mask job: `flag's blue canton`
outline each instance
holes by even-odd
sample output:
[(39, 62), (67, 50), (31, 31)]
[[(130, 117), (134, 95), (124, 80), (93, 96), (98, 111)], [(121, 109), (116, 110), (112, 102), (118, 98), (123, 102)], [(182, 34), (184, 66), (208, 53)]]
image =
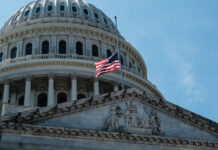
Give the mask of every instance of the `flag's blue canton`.
[(118, 53), (115, 53), (114, 55), (109, 58), (108, 63), (113, 63), (115, 61), (119, 60)]

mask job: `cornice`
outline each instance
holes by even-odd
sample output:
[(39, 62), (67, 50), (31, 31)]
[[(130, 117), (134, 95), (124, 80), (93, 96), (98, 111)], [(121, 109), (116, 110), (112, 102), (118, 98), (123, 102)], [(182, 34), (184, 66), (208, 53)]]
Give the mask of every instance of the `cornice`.
[(0, 128), (0, 132), (4, 137), (4, 134), (14, 135), (25, 136), (29, 136), (33, 137), (35, 136), (39, 137), (60, 138), (64, 138), (62, 139), (77, 141), (77, 140), (81, 141), (85, 141), (98, 142), (108, 144), (113, 143), (141, 145), (159, 146), (166, 147), (174, 147), (199, 149), (200, 148), (205, 148), (209, 150), (217, 149), (218, 147), (218, 143), (212, 142), (203, 141), (189, 140), (183, 139), (171, 138), (152, 136), (133, 135), (116, 133), (104, 132), (99, 131), (83, 130), (76, 130), (64, 128), (49, 127), (35, 126), (29, 126), (23, 125), (25, 126), (19, 125), (21, 126), (15, 125), (1, 125)]
[(178, 106), (176, 108), (168, 103), (164, 101), (153, 100), (155, 99), (149, 96), (146, 92), (134, 89), (129, 89), (126, 91), (120, 91), (102, 95), (97, 97), (92, 97), (78, 101), (75, 103), (66, 103), (65, 105), (61, 104), (54, 106), (46, 108), (42, 108), (29, 111), (21, 113), (10, 115), (12, 116), (6, 116), (1, 118), (1, 122), (8, 124), (12, 123), (19, 124), (33, 124), (39, 122), (43, 122), (50, 119), (60, 117), (66, 116), (70, 114), (74, 114), (90, 110), (113, 105), (118, 104), (122, 102), (133, 101), (137, 101), (141, 103), (146, 106), (149, 106), (154, 109), (167, 115), (168, 116), (183, 122), (183, 123), (193, 127), (209, 133), (218, 138), (218, 124), (199, 115), (189, 112), (189, 114), (185, 113), (188, 111)]
[[(32, 61), (22, 62), (0, 67), (0, 73), (2, 73), (2, 74), (7, 72), (19, 70), (24, 69), (31, 67), (34, 68), (34, 67), (47, 66), (45, 65), (53, 66), (60, 65), (67, 66), (80, 67), (87, 68), (93, 70), (94, 73), (95, 69), (95, 66), (93, 62), (91, 61), (79, 60), (75, 60), (73, 59), (69, 61), (69, 60), (60, 59), (60, 60), (51, 59), (45, 60), (44, 59), (40, 61)], [(134, 81), (135, 83), (147, 88), (153, 92), (158, 96), (163, 99), (164, 99), (163, 95), (161, 93), (158, 89), (154, 87), (151, 83), (139, 76), (135, 74), (124, 69), (124, 75), (125, 79)], [(113, 74), (119, 75), (120, 72), (116, 70)]]

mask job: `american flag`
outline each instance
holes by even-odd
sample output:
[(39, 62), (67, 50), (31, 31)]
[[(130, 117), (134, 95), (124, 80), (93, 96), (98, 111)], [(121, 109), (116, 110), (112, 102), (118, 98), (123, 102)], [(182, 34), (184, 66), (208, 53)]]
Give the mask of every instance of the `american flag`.
[(116, 69), (120, 69), (120, 63), (118, 55), (118, 52), (117, 52), (108, 58), (103, 59), (95, 63), (96, 67), (96, 78), (103, 74), (112, 72)]

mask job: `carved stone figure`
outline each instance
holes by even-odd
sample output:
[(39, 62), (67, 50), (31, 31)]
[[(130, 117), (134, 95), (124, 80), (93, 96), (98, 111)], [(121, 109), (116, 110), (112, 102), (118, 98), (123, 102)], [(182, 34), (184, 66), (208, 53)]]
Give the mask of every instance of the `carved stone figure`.
[(141, 120), (139, 122), (138, 127), (141, 128), (146, 128), (146, 119), (144, 115)]
[(160, 135), (160, 122), (158, 117), (156, 113), (157, 112), (155, 112), (152, 110), (149, 116), (150, 120), (149, 121), (149, 125), (151, 129), (152, 127), (152, 134), (155, 135)]
[(136, 106), (131, 102), (125, 114), (125, 119), (127, 128), (128, 127), (138, 127), (138, 115)]
[(109, 113), (109, 116), (106, 122), (104, 130), (107, 131), (118, 131), (118, 121), (119, 117), (123, 116), (122, 115), (122, 110), (119, 106), (115, 108), (114, 106), (112, 107), (111, 108), (111, 109)]

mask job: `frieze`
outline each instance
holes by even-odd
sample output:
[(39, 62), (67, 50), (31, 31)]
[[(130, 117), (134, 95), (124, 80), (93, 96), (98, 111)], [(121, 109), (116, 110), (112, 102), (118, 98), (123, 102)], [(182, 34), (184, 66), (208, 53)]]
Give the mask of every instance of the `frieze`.
[[(144, 111), (142, 116), (140, 117), (138, 113), (138, 109), (136, 105), (135, 105), (133, 101), (129, 102), (126, 106), (126, 111), (123, 111), (121, 107), (119, 106), (112, 106), (109, 113), (108, 117), (105, 124), (104, 131), (121, 132), (133, 134), (138, 134), (157, 135), (157, 136), (161, 135), (160, 128), (160, 121), (158, 117), (156, 112), (153, 110), (152, 109), (150, 113), (147, 112), (145, 107), (144, 106)], [(119, 123), (122, 117), (123, 119), (124, 117), (125, 125), (123, 126), (119, 124)]]

